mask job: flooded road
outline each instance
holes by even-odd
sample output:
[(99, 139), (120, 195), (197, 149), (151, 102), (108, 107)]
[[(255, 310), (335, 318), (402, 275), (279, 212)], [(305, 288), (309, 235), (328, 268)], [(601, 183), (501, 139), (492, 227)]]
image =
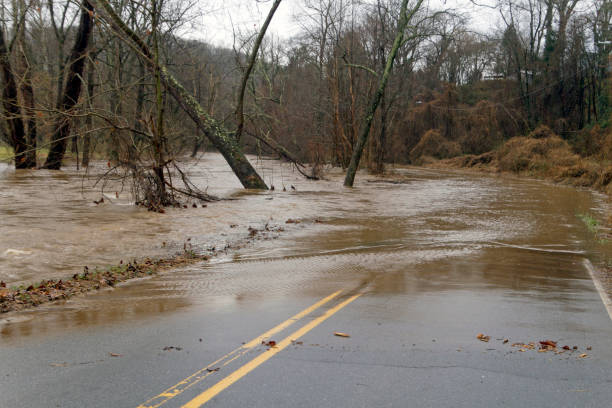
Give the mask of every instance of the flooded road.
[[(128, 195), (109, 190), (110, 203), (92, 204), (102, 194), (72, 172), (61, 175), (17, 174), (6, 169), (0, 178), (2, 234), (0, 238), (0, 279), (17, 282), (60, 276), (87, 265), (103, 265), (131, 257), (160, 256), (178, 250), (189, 237), (196, 251), (242, 238), (249, 226), (280, 225), (286, 230), (276, 239), (262, 240), (218, 258), (64, 303), (7, 316), (0, 325), (1, 391), (14, 406), (57, 406), (36, 403), (39, 393), (60, 406), (137, 406), (259, 334), (333, 292), (349, 303), (331, 314), (304, 335), (302, 347), (293, 344), (210, 402), (223, 406), (301, 406), (408, 406), (499, 406), (604, 406), (612, 395), (612, 323), (585, 265), (587, 258), (598, 264), (609, 258), (610, 244), (602, 242), (578, 217), (586, 213), (602, 219), (606, 206), (604, 196), (542, 182), (410, 168), (397, 170), (398, 176), (388, 180), (362, 175), (356, 189), (342, 189), (340, 173), (330, 173), (326, 181), (308, 182), (274, 161), (258, 161), (259, 169), (275, 191), (245, 194), (216, 155), (208, 155), (190, 170), (198, 186), (209, 185), (208, 193), (236, 199), (209, 204), (207, 208), (172, 210), (162, 216), (128, 206)], [(253, 356), (266, 352), (261, 347), (248, 351), (206, 380), (163, 402), (171, 407), (185, 404)], [(548, 339), (577, 348), (577, 353), (540, 353), (511, 346)], [(33, 377), (35, 390), (17, 391), (19, 381)], [(492, 336), (488, 344), (475, 339), (478, 332)], [(60, 385), (73, 380), (70, 399)], [(332, 335), (335, 331), (348, 332), (350, 339)], [(112, 385), (113, 397), (103, 393)], [(291, 218), (302, 222), (285, 224)]]

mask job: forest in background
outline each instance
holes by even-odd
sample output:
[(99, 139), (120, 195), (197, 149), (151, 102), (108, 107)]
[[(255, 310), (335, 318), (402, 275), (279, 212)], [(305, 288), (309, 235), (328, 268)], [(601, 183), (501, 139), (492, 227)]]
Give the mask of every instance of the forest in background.
[[(401, 2), (396, 0), (303, 0), (304, 14), (295, 17), (300, 33), (285, 41), (266, 35), (253, 56), (259, 29), (236, 31), (233, 50), (185, 38), (199, 12), (197, 0), (112, 0), (108, 2), (129, 31), (142, 41), (151, 54), (143, 56), (126, 31), (119, 32), (109, 19), (100, 18), (89, 0), (3, 0), (1, 12), (0, 65), (3, 89), (1, 140), (13, 149), (4, 156), (16, 156), (16, 167), (57, 169), (65, 164), (64, 151), (71, 156), (70, 164), (86, 167), (93, 156), (131, 173), (142, 184), (154, 184), (182, 158), (196, 155), (208, 147), (211, 129), (251, 153), (287, 153), (291, 160), (310, 163), (316, 168), (328, 164), (346, 168), (396, 38)], [(525, 150), (525, 140), (532, 139), (525, 154), (498, 163), (513, 171), (530, 169), (534, 153), (550, 166), (549, 150), (564, 151), (560, 161), (565, 171), (587, 157), (606, 167), (612, 155), (610, 67), (612, 3), (602, 0), (497, 0), (499, 23), (491, 32), (475, 32), (468, 16), (455, 9), (431, 10), (417, 1), (409, 2), (411, 17), (372, 125), (361, 164), (373, 172), (382, 172), (386, 163), (424, 164), (436, 159), (460, 158), (460, 164), (492, 162), (486, 152), (513, 147), (506, 142), (515, 137), (531, 136), (514, 145)], [(164, 85), (165, 68), (197, 102), (207, 120), (198, 124)], [(152, 197), (139, 197), (155, 201), (166, 195), (163, 182)], [(244, 124), (236, 113), (243, 100)], [(245, 98), (240, 98), (240, 85), (245, 78)], [(145, 187), (140, 194), (151, 195)]]

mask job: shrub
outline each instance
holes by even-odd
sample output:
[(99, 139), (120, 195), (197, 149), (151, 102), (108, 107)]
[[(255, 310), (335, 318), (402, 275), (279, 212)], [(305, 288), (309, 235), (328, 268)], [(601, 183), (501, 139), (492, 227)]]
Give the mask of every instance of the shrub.
[(427, 131), (410, 153), (410, 159), (413, 164), (422, 163), (424, 157), (431, 157), (437, 159), (444, 159), (454, 157), (461, 154), (461, 147), (459, 143), (447, 140), (441, 135), (439, 129), (432, 129)]

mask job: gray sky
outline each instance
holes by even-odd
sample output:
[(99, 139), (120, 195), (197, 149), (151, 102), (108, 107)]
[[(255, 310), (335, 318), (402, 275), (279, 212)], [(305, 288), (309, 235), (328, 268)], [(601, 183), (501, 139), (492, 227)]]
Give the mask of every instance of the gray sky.
[[(189, 36), (201, 39), (218, 45), (231, 46), (233, 39), (232, 26), (241, 31), (252, 31), (259, 28), (265, 19), (273, 1), (269, 0), (265, 1), (259, 0), (224, 0), (220, 2), (210, 1), (204, 6), (206, 11), (205, 16), (198, 20), (198, 30), (192, 32)], [(268, 33), (286, 39), (300, 32), (300, 27), (296, 20), (296, 16), (304, 12), (301, 0), (284, 0), (279, 7), (274, 17)], [(472, 26), (475, 30), (484, 31), (494, 26), (497, 19), (496, 11), (489, 9), (476, 7), (467, 0), (429, 0), (427, 4), (433, 9), (453, 8), (471, 14)], [(492, 0), (483, 0), (483, 2), (492, 2)]]

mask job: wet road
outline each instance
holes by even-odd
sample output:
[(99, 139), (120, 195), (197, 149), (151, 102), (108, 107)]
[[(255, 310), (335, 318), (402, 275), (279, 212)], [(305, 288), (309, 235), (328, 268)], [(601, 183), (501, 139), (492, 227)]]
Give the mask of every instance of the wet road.
[[(6, 316), (0, 328), (0, 407), (176, 407), (183, 406), (240, 407), (372, 407), (608, 407), (612, 398), (612, 322), (587, 269), (587, 258), (597, 264), (608, 258), (609, 244), (600, 241), (576, 216), (587, 213), (598, 215), (605, 208), (602, 196), (538, 182), (406, 169), (399, 184), (362, 179), (357, 189), (345, 191), (335, 179), (316, 185), (289, 178), (298, 192), (258, 194), (228, 204), (224, 211), (232, 211), (232, 204), (256, 209), (254, 222), (278, 222), (288, 229), (277, 239), (264, 240), (211, 263), (190, 266), (164, 275), (39, 310)], [(559, 353), (537, 351), (539, 340), (557, 340)], [(301, 224), (282, 224), (287, 217), (301, 218)], [(490, 336), (489, 343), (475, 339), (478, 332)], [(578, 350), (564, 351), (562, 344)]]

